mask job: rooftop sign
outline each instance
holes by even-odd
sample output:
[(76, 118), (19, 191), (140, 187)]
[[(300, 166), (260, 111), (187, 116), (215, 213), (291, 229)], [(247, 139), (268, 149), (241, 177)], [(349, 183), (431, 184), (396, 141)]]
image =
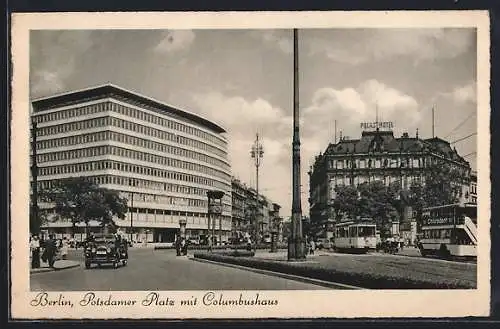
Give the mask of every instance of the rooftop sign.
[(393, 122), (364, 122), (362, 123), (361, 124), (361, 128), (366, 129), (376, 129), (380, 128), (389, 129), (393, 129), (394, 125), (393, 126)]

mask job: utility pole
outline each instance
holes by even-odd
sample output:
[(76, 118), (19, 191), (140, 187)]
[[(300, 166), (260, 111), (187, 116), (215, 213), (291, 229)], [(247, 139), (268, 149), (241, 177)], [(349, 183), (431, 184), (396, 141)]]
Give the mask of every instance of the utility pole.
[(337, 142), (337, 120), (335, 120), (334, 123), (334, 131), (335, 129), (334, 138), (334, 144), (338, 143)]
[(254, 230), (256, 231), (255, 236), (256, 241), (259, 231), (260, 221), (260, 211), (259, 188), (259, 169), (264, 152), (263, 147), (259, 140), (259, 133), (256, 134), (256, 139), (252, 147), (251, 152), (251, 156), (254, 160), (255, 165), (256, 169), (256, 202), (256, 216), (254, 226)]
[(436, 137), (435, 136), (435, 131), (434, 133), (435, 125), (435, 120), (434, 122), (435, 118), (434, 119), (435, 112), (435, 108), (433, 105), (432, 110), (432, 138)]
[(300, 190), (301, 186), (300, 173), (300, 145), (299, 122), (299, 88), (298, 65), (298, 33), (297, 29), (293, 29), (294, 45), (294, 63), (293, 70), (294, 82), (293, 95), (294, 99), (293, 106), (293, 130), (292, 153), (292, 233), (288, 245), (288, 260), (305, 260), (305, 244), (303, 240), (302, 231), (301, 191)]
[(32, 218), (30, 227), (33, 231), (32, 233), (38, 234), (40, 230), (39, 214), (38, 199), (38, 188), (37, 179), (38, 175), (37, 156), (37, 123), (33, 117), (32, 120), (32, 133), (31, 131), (32, 139), (31, 145), (32, 153), (32, 163), (31, 167), (32, 183), (32, 194), (31, 207), (32, 205), (31, 214)]

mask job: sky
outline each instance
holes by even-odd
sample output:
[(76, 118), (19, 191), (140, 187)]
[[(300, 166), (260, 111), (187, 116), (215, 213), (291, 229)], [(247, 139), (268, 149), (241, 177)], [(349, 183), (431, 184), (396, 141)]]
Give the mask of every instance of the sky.
[[(30, 38), (30, 97), (36, 98), (107, 83), (111, 83), (201, 115), (223, 126), (227, 131), (229, 154), (233, 175), (251, 186), (255, 186), (255, 165), (250, 156), (250, 150), (258, 131), (264, 150), (259, 177), (259, 191), (282, 206), (281, 215), (286, 218), (291, 212), (291, 157), (293, 98), (293, 30), (80, 30), (48, 31), (31, 31)], [(471, 28), (439, 29), (369, 29), (340, 28), (336, 29), (299, 29), (299, 55), (302, 205), (303, 215), (308, 215), (308, 170), (317, 154), (324, 151), (330, 142), (334, 141), (336, 120), (337, 134), (359, 139), (361, 133), (360, 122), (375, 121), (377, 107), (380, 121), (393, 121), (397, 138), (404, 132), (426, 138), (432, 135), (432, 107), (435, 109), (435, 135), (452, 143), (476, 170), (477, 130), (476, 69), (476, 30)]]

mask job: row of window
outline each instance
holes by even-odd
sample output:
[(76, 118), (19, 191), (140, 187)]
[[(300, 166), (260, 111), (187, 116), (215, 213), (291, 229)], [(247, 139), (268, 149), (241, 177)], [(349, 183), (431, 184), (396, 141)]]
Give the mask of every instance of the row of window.
[[(428, 165), (433, 164), (437, 164), (439, 160), (435, 157), (431, 158), (420, 157), (414, 158), (409, 157), (407, 158), (392, 158), (358, 159), (348, 159), (330, 160), (329, 165), (329, 169), (353, 169), (357, 168), (361, 169), (370, 168), (424, 168)], [(462, 175), (468, 175), (468, 171), (463, 168), (456, 165), (448, 164), (452, 170), (460, 170)]]
[[(110, 169), (158, 177), (204, 185), (217, 189), (224, 189), (228, 186), (215, 180), (202, 177), (186, 174), (145, 167), (141, 166), (111, 161), (96, 161), (94, 162), (90, 162), (75, 164), (70, 164), (62, 166), (55, 166), (39, 168), (39, 175), (41, 176), (67, 174), (87, 172)], [(206, 195), (207, 190), (199, 188), (189, 187), (183, 185), (179, 185), (164, 183), (165, 187), (164, 190), (187, 194)], [(123, 185), (132, 185), (132, 179), (130, 179), (128, 184)]]
[(226, 147), (227, 142), (222, 139), (196, 128), (155, 115), (146, 112), (111, 102), (102, 102), (102, 103), (72, 108), (50, 113), (38, 115), (35, 120), (39, 123), (42, 122), (48, 122), (67, 119), (82, 116), (108, 111), (119, 113), (123, 115), (145, 121), (178, 131), (180, 131), (204, 139), (221, 146)]
[[(174, 205), (180, 206), (208, 208), (208, 201), (204, 199), (197, 199), (182, 197), (163, 195), (139, 193), (128, 193), (128, 197), (131, 201), (131, 196), (135, 202), (143, 202)], [(155, 182), (146, 180), (132, 179), (125, 177), (106, 175), (99, 176), (95, 176), (89, 177), (90, 181), (91, 181), (98, 185), (127, 185), (131, 179), (132, 186), (146, 189), (168, 191), (167, 186), (168, 184), (172, 190), (175, 185)], [(55, 181), (39, 181), (39, 189), (49, 189), (55, 186), (54, 185)], [(230, 212), (232, 207), (224, 203), (223, 207), (223, 211)], [(172, 191), (181, 193), (187, 192), (187, 190), (175, 189)]]
[(419, 176), (405, 176), (401, 177), (395, 176), (379, 176), (376, 175), (372, 176), (354, 176), (356, 177), (348, 176), (338, 176), (331, 180), (330, 181), (330, 185), (332, 189), (337, 185), (350, 185), (355, 184), (357, 185), (371, 182), (380, 181), (384, 183), (384, 185), (388, 185), (394, 182), (402, 181), (401, 182), (404, 188), (413, 182), (419, 182), (422, 178)]
[(162, 152), (195, 159), (201, 161), (220, 167), (226, 170), (230, 169), (228, 164), (216, 158), (181, 148), (160, 143), (155, 142), (148, 140), (110, 131), (103, 131), (94, 133), (47, 140), (37, 141), (37, 145), (38, 149), (43, 149), (73, 145), (79, 145), (85, 143), (89, 143), (112, 140), (132, 145), (151, 149)]
[(75, 164), (66, 164), (62, 166), (57, 166), (43, 167), (39, 168), (39, 176), (66, 174), (104, 170), (108, 169), (145, 175), (164, 178), (179, 181), (183, 181), (208, 186), (219, 189), (226, 189), (228, 185), (215, 180), (194, 175), (181, 173), (165, 170), (126, 163), (108, 160), (103, 160), (99, 161), (95, 161)]
[(220, 178), (229, 183), (230, 177), (228, 173), (202, 165), (194, 163), (156, 155), (114, 146), (107, 145), (80, 149), (63, 151), (37, 155), (39, 163), (74, 159), (101, 156), (106, 155), (113, 155), (127, 158), (127, 159), (143, 161), (171, 167), (180, 168), (185, 170), (189, 170)]
[(375, 227), (369, 226), (371, 227), (362, 227), (364, 226), (359, 227), (353, 226), (355, 227), (339, 227), (335, 228), (335, 237), (337, 238), (358, 237), (374, 237), (376, 232), (374, 231), (376, 231)]
[[(192, 212), (176, 211), (159, 209), (141, 208), (134, 208), (129, 209), (138, 217), (134, 217), (134, 221), (146, 222), (169, 223), (174, 223), (179, 220), (178, 216), (179, 217), (187, 220), (187, 224), (202, 224), (207, 223), (206, 219), (208, 215), (206, 212)], [(231, 224), (231, 220), (223, 216), (222, 221), (223, 229)], [(56, 222), (70, 222), (70, 218), (58, 218)], [(57, 213), (54, 211), (49, 212), (49, 216), (53, 216)], [(218, 219), (217, 222), (218, 225)]]
[(447, 239), (451, 238), (451, 235), (452, 229), (432, 229), (430, 230), (424, 230), (423, 233), (423, 237), (427, 239)]
[[(56, 134), (64, 133), (109, 126), (113, 126), (156, 138), (173, 142), (195, 148), (218, 155), (224, 158), (227, 156), (227, 152), (206, 143), (174, 134), (169, 132), (157, 129), (147, 126), (108, 116), (102, 117), (67, 123), (46, 127), (37, 128), (37, 136), (48, 136)], [(83, 142), (83, 138), (79, 141)]]

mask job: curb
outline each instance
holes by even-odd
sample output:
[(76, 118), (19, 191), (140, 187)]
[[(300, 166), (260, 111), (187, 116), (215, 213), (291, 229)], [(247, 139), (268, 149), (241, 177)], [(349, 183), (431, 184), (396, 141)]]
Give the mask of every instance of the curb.
[(279, 277), (296, 281), (313, 284), (330, 288), (338, 288), (350, 290), (354, 290), (367, 289), (360, 287), (333, 282), (316, 279), (273, 271), (259, 269), (257, 268), (238, 265), (227, 263), (220, 262), (199, 258), (190, 257), (190, 260), (229, 267), (248, 271), (266, 275)]
[(59, 271), (73, 268), (80, 267), (80, 263), (75, 264), (58, 268), (56, 267), (55, 269), (49, 268), (42, 268), (35, 271), (34, 271), (30, 269), (30, 275), (42, 273), (52, 272), (56, 272)]

